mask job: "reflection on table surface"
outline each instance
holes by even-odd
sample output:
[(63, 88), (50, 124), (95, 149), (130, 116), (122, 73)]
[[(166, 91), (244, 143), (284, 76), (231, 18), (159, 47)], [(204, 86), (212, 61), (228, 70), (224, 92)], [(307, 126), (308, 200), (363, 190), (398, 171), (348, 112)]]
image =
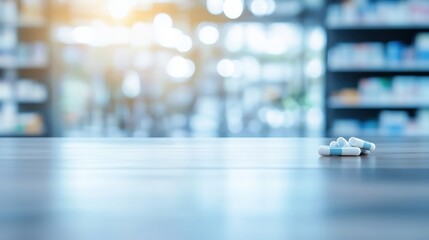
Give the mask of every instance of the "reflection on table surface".
[(264, 139), (138, 140), (18, 139), (1, 139), (0, 147), (0, 239), (426, 239), (429, 234), (429, 187), (429, 152), (427, 140), (379, 140), (377, 151), (368, 156), (356, 157), (319, 157), (316, 150), (319, 145), (329, 141), (324, 139)]

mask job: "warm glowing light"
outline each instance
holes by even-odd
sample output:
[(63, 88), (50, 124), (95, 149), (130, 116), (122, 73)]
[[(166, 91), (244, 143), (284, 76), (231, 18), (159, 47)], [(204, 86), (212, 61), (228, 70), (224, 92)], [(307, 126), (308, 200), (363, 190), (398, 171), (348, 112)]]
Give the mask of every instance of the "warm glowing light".
[(138, 73), (135, 71), (130, 71), (128, 72), (127, 72), (123, 80), (122, 85), (122, 91), (124, 95), (128, 98), (135, 98), (140, 94), (141, 88), (140, 79)]
[(114, 33), (109, 25), (103, 21), (98, 19), (95, 19), (91, 21), (90, 25), (92, 29), (94, 36), (94, 38), (92, 42), (91, 41), (91, 46), (98, 47), (103, 46), (107, 46), (111, 44), (112, 44), (113, 37), (112, 37)]
[(223, 11), (223, 0), (206, 0), (206, 5), (208, 12), (212, 14), (213, 15), (218, 15), (222, 13)]
[(116, 0), (110, 0), (108, 3), (108, 10), (109, 12), (112, 16), (113, 17), (117, 19), (122, 19), (126, 17), (129, 13), (131, 9), (131, 5), (130, 1)]
[(149, 25), (141, 22), (137, 22), (133, 24), (131, 31), (131, 35), (130, 44), (134, 45), (135, 46), (149, 46), (152, 42), (152, 38), (151, 29)]
[(172, 28), (173, 24), (173, 20), (172, 19), (168, 14), (164, 13), (158, 13), (154, 18), (153, 23), (155, 27), (155, 28), (160, 29), (165, 29)]
[(62, 43), (67, 44), (73, 44), (72, 31), (70, 27), (62, 26), (55, 29), (55, 36), (56, 40), (57, 40)]
[(236, 19), (240, 17), (242, 15), (243, 11), (243, 4), (242, 0), (225, 0), (223, 5), (223, 9), (225, 16), (231, 19)]
[(183, 34), (179, 29), (174, 28), (170, 28), (168, 29), (164, 29), (156, 32), (156, 37), (157, 41), (161, 46), (169, 48), (176, 48), (178, 39), (182, 39), (180, 38), (184, 35)]
[(180, 56), (174, 56), (168, 63), (166, 69), (168, 75), (173, 78), (177, 81), (182, 82), (180, 81), (185, 81), (193, 75), (195, 71), (195, 65), (191, 60), (184, 58)]
[(112, 41), (112, 43), (117, 44), (128, 44), (130, 43), (131, 33), (130, 29), (124, 26), (116, 26), (112, 28), (113, 35), (114, 37)]
[(198, 36), (201, 42), (205, 43), (203, 44), (211, 45), (217, 42), (219, 38), (219, 32), (215, 25), (209, 24), (204, 24), (200, 27), (199, 31)]
[(235, 65), (233, 61), (229, 59), (223, 59), (217, 63), (217, 71), (221, 77), (231, 77), (234, 75), (235, 71)]
[(72, 31), (72, 36), (74, 41), (78, 43), (85, 44), (90, 44), (94, 39), (94, 34), (92, 28), (87, 26), (81, 26), (74, 28)]
[(192, 48), (193, 44), (192, 39), (188, 36), (184, 34), (182, 34), (182, 35), (178, 41), (177, 41), (176, 45), (176, 49), (180, 52), (184, 53), (190, 51)]

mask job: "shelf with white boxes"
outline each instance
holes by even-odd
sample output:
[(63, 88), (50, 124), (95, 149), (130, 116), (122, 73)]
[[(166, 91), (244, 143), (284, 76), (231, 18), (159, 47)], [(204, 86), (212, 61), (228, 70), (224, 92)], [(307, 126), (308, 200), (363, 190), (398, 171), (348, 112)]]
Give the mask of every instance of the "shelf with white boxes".
[(53, 131), (51, 122), (52, 114), (51, 100), (50, 62), (49, 51), (50, 31), (49, 27), (50, 13), (49, 7), (50, 1), (42, 0), (5, 0), (0, 2), (0, 137), (53, 136)]
[(429, 23), (429, 17), (427, 13), (429, 10), (429, 2), (427, 1), (404, 0), (396, 1), (388, 1), (380, 0), (366, 1), (354, 0), (350, 1), (332, 0), (328, 0), (326, 10), (326, 22), (328, 27), (366, 27), (375, 26), (380, 28), (399, 27), (404, 28), (406, 27), (411, 28), (428, 27)]
[(428, 136), (429, 132), (429, 131), (423, 131), (416, 132), (418, 131), (405, 132), (398, 134), (386, 133), (380, 132), (382, 131), (365, 132), (362, 130), (357, 130), (355, 131), (331, 131), (330, 130), (329, 135), (336, 136), (342, 135), (347, 136), (359, 135), (359, 136), (364, 138), (375, 137), (373, 138), (382, 137), (399, 137), (397, 136), (404, 137), (411, 137), (413, 138), (424, 137)]
[(384, 24), (377, 23), (373, 24), (331, 24), (327, 25), (327, 29), (329, 30), (336, 31), (350, 31), (357, 30), (355, 31), (370, 30), (396, 30), (400, 31), (405, 29), (408, 30), (412, 29), (419, 30), (429, 30), (429, 24), (389, 24)]
[(425, 108), (429, 109), (429, 103), (423, 104), (415, 104), (395, 103), (364, 103), (350, 104), (340, 103), (333, 101), (329, 102), (329, 107), (333, 109), (416, 109)]
[(348, 135), (349, 132), (367, 136), (429, 136), (429, 101), (426, 97), (429, 87), (429, 30), (429, 16), (409, 11), (416, 8), (429, 10), (429, 2), (423, 1), (360, 1), (352, 0), (353, 3), (337, 0), (328, 0), (326, 6), (326, 27), (327, 35), (326, 60), (325, 109), (326, 114), (325, 131), (326, 136), (337, 135)]
[(342, 73), (340, 72), (348, 73), (363, 72), (361, 73), (372, 72), (385, 72), (396, 73), (411, 72), (415, 72), (428, 73), (429, 75), (429, 64), (426, 66), (417, 67), (411, 66), (412, 67), (404, 66), (397, 66), (375, 67), (368, 66), (344, 67), (335, 67), (329, 66), (328, 69), (331, 72), (337, 72)]

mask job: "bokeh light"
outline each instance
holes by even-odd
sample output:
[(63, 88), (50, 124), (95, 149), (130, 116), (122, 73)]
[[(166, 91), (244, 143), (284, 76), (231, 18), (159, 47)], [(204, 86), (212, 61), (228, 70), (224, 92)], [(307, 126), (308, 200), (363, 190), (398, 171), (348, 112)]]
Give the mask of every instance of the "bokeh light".
[(252, 0), (250, 6), (250, 11), (256, 16), (265, 16), (273, 14), (275, 10), (276, 6), (276, 4), (274, 0)]
[(316, 27), (311, 30), (307, 39), (307, 44), (310, 49), (314, 51), (319, 51), (323, 50), (326, 44), (326, 35), (324, 30), (320, 27)]
[(219, 38), (219, 32), (217, 28), (214, 24), (210, 24), (204, 23), (200, 25), (199, 28), (198, 36), (201, 42), (208, 45), (211, 45), (217, 42)]
[(184, 53), (190, 51), (192, 48), (193, 44), (192, 39), (188, 36), (184, 34), (183, 33), (177, 41), (176, 48), (179, 52), (180, 52)]
[(265, 29), (263, 25), (259, 23), (251, 23), (246, 26), (246, 35), (245, 35), (247, 42), (247, 48), (252, 52), (257, 54), (264, 53), (267, 45), (267, 37), (265, 31)]
[(172, 28), (173, 24), (173, 20), (172, 20), (171, 16), (165, 13), (159, 13), (154, 17), (153, 21), (153, 25), (154, 23), (155, 28), (160, 29), (167, 29)]
[(93, 41), (95, 36), (94, 35), (93, 30), (88, 26), (80, 26), (78, 27), (77, 27), (72, 30), (72, 34), (73, 40), (77, 43), (85, 44), (89, 44)]
[[(60, 0), (52, 3), (65, 19), (53, 15), (52, 26), (52, 41), (44, 45), (52, 45), (54, 58), (50, 61), (60, 64), (55, 74), (61, 86), (79, 86), (87, 89), (88, 95), (82, 97), (84, 104), (62, 110), (66, 136), (84, 134), (111, 136), (160, 137), (179, 136), (183, 137), (204, 136), (297, 136), (294, 131), (284, 130), (289, 126), (307, 123), (304, 119), (299, 123), (288, 116), (295, 114), (305, 119), (305, 114), (315, 112), (307, 110), (315, 107), (321, 110), (320, 97), (316, 99), (307, 96), (309, 91), (315, 92), (323, 88), (323, 50), (326, 44), (325, 30), (320, 26), (320, 18), (312, 18), (316, 10), (307, 10), (305, 1), (247, 0), (204, 0), (200, 3), (185, 1), (141, 1), (137, 0), (73, 1)], [(41, 46), (39, 36), (25, 33), (25, 37), (16, 36), (14, 47), (22, 56), (34, 54), (34, 58), (28, 57), (30, 65), (43, 66), (42, 50), (51, 47)], [(104, 121), (105, 116), (107, 124), (97, 128), (99, 132), (91, 132), (92, 126)], [(299, 102), (298, 112), (290, 109), (289, 101)], [(10, 42), (13, 38), (6, 33), (0, 32), (0, 38)], [(92, 102), (97, 102), (93, 113), (86, 113), (78, 108), (93, 109)], [(17, 11), (24, 4), (40, 1), (24, 0), (17, 5)], [(92, 121), (93, 116), (105, 110), (106, 114)], [(307, 80), (310, 86), (299, 84), (300, 80)], [(200, 106), (210, 106), (214, 108), (209, 111)], [(35, 19), (34, 24), (44, 23)], [(34, 82), (42, 81), (35, 76)]]
[(322, 77), (323, 73), (324, 73), (324, 69), (322, 61), (319, 59), (311, 59), (307, 64), (305, 70), (306, 75), (311, 78), (318, 78)]
[(141, 90), (141, 85), (139, 76), (137, 72), (135, 71), (130, 71), (126, 73), (122, 83), (122, 91), (124, 95), (128, 98), (135, 98), (140, 94)]
[(219, 15), (223, 13), (223, 0), (206, 0), (206, 6), (209, 13), (213, 15)]
[(245, 27), (243, 24), (239, 23), (234, 23), (236, 24), (230, 24), (230, 25), (227, 29), (227, 33), (224, 39), (224, 44), (227, 50), (231, 52), (237, 52), (241, 51), (244, 47), (245, 43)]
[(242, 15), (244, 8), (242, 0), (224, 0), (223, 7), (223, 11), (226, 17), (230, 18), (231, 19), (236, 19), (240, 17)]
[(177, 41), (182, 39), (183, 34), (179, 29), (173, 28), (169, 28), (167, 29), (161, 29), (157, 31), (156, 32), (156, 40), (161, 46), (169, 48), (175, 48), (181, 43)]
[(131, 1), (123, 0), (109, 0), (108, 3), (108, 10), (112, 17), (116, 18), (117, 19), (122, 19), (126, 17), (129, 13), (131, 9)]
[(229, 59), (221, 59), (223, 60), (219, 61), (216, 68), (219, 75), (223, 77), (231, 77), (234, 75), (235, 71), (235, 65), (233, 61)]
[(168, 63), (166, 68), (167, 74), (171, 77), (176, 81), (180, 82), (188, 80), (194, 73), (195, 71), (195, 65), (191, 60), (184, 58), (180, 56), (174, 56)]

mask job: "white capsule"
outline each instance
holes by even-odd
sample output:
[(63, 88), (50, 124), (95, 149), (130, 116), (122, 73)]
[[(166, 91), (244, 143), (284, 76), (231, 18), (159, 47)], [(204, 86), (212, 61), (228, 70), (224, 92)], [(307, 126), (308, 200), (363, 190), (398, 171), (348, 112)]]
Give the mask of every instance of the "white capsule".
[(373, 151), (376, 149), (376, 145), (374, 143), (365, 141), (361, 139), (355, 137), (351, 137), (349, 140), (350, 145), (354, 147), (358, 147), (366, 150)]
[(356, 147), (330, 147), (326, 145), (324, 145), (319, 147), (318, 152), (320, 155), (327, 156), (358, 156), (362, 153), (361, 152), (360, 148)]
[(340, 136), (337, 140), (337, 145), (340, 147), (351, 147), (350, 145), (345, 138), (341, 137)]
[(361, 154), (366, 155), (370, 154), (370, 151), (365, 149), (361, 149)]
[(331, 141), (329, 145), (329, 147), (338, 147), (338, 145), (336, 141)]

